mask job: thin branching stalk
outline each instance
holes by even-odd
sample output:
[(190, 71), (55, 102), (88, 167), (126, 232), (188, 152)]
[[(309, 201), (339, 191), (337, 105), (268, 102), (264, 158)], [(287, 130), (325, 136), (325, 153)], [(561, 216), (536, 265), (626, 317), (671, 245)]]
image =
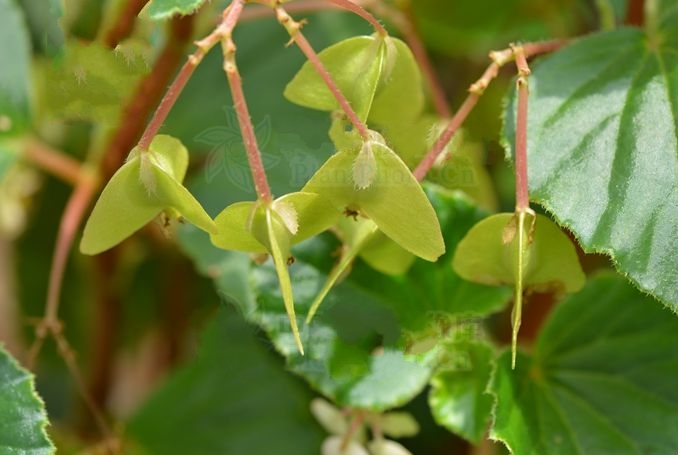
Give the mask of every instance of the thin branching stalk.
[(30, 139), (23, 150), (22, 158), (39, 168), (69, 184), (75, 187), (84, 178), (91, 178), (85, 176), (81, 165), (78, 161), (60, 151), (53, 148), (37, 139)]
[[(422, 181), (444, 151), (447, 145), (478, 101), (487, 87), (497, 75), (502, 66), (515, 59), (513, 47), (503, 50), (490, 52), (491, 63), (480, 78), (470, 86), (467, 98), (428, 152), (413, 172), (415, 178)], [(521, 48), (521, 54), (523, 59), (540, 54), (554, 51), (567, 44), (566, 39), (525, 44)], [(448, 155), (445, 159), (449, 159)]]

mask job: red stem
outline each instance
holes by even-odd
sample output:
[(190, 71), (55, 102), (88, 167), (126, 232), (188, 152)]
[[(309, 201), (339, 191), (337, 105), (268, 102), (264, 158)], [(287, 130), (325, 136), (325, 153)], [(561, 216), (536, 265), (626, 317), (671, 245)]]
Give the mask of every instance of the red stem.
[(439, 79), (434, 69), (430, 59), (414, 23), (411, 13), (408, 8), (404, 15), (405, 20), (401, 28), (404, 37), (410, 47), (415, 58), (418, 62), (431, 93), (432, 101), (437, 113), (442, 117), (449, 118), (451, 115), (446, 96)]
[(314, 50), (301, 31), (301, 24), (293, 20), (282, 7), (276, 7), (276, 13), (278, 20), (286, 29), (295, 43), (313, 66), (337, 101), (344, 112), (363, 140), (365, 141), (369, 140), (369, 131), (367, 127), (358, 116), (331, 76), (329, 72), (325, 67)]
[(257, 193), (259, 198), (265, 201), (271, 201), (272, 197), (256, 137), (242, 87), (242, 81), (240, 75), (234, 62), (225, 62), (224, 67), (229, 83), (233, 98), (234, 106), (242, 133), (245, 148), (247, 152), (248, 160)]
[(53, 259), (49, 281), (47, 301), (45, 312), (45, 324), (50, 325), (58, 325), (58, 304), (64, 272), (70, 249), (82, 218), (95, 192), (97, 185), (92, 179), (82, 179), (75, 188), (67, 204), (62, 217), (58, 234), (56, 247)]
[(436, 141), (430, 150), (413, 172), (414, 177), (419, 181), (423, 180), (426, 175), (436, 161), (456, 132), (478, 101), (480, 96), (477, 93), (471, 92), (463, 103), (439, 138)]
[(382, 36), (387, 36), (388, 33), (378, 20), (371, 14), (361, 6), (355, 3), (350, 0), (328, 0), (332, 3), (342, 8), (350, 11), (361, 17), (370, 23), (375, 29), (378, 34)]
[(138, 143), (138, 147), (142, 150), (147, 150), (152, 140), (162, 126), (177, 99), (196, 68), (199, 61), (204, 56), (202, 49), (198, 49), (184, 64), (162, 99), (152, 118)]
[(137, 16), (148, 2), (150, 0), (129, 0), (124, 6), (120, 15), (113, 28), (109, 29), (103, 40), (104, 45), (111, 48), (115, 48), (119, 42), (128, 36), (133, 29)]
[(258, 198), (264, 201), (271, 201), (272, 197), (259, 147), (244, 93), (240, 74), (238, 70), (235, 58), (236, 46), (232, 39), (232, 31), (236, 24), (244, 6), (244, 0), (233, 0), (229, 8), (225, 11), (222, 23), (218, 30), (221, 37), (224, 56), (224, 68), (229, 84), (235, 109), (247, 154), (249, 164)]
[[(529, 73), (526, 58), (537, 54), (555, 51), (566, 44), (568, 40), (555, 40), (528, 44), (523, 46), (491, 52), (490, 57), (492, 61), (479, 80), (472, 84), (469, 89), (469, 95), (439, 138), (417, 167), (413, 173), (416, 178), (421, 181), (435, 163), (440, 155), (475, 105), (489, 84), (498, 74), (500, 68), (509, 61), (516, 59), (521, 76), (526, 77)], [(524, 106), (526, 119), (527, 106)]]
[(79, 162), (67, 155), (57, 150), (53, 149), (47, 145), (37, 140), (30, 140), (27, 144), (23, 151), (22, 157), (28, 160), (33, 164), (68, 183), (75, 186), (84, 178), (83, 171)]
[(128, 104), (124, 107), (120, 116), (121, 121), (115, 134), (105, 150), (101, 171), (102, 180), (107, 181), (117, 170), (122, 164), (130, 151), (139, 140), (145, 128), (145, 122), (164, 95), (165, 87), (172, 81), (172, 77), (183, 59), (186, 46), (190, 40), (193, 30), (193, 16), (185, 16), (172, 19), (170, 26), (170, 32), (167, 42), (153, 64), (150, 72), (138, 85)]

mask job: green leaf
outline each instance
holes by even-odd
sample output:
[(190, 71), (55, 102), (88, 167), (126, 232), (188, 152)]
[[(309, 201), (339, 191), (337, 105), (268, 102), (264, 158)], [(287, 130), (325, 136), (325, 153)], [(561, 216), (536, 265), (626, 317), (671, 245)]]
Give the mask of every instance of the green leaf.
[[(311, 323), (300, 327), (301, 340), (306, 349), (305, 356), (299, 354), (289, 322), (275, 268), (268, 262), (260, 266), (254, 266), (247, 256), (240, 253), (216, 250), (202, 233), (194, 229), (183, 229), (182, 243), (201, 271), (214, 279), (220, 293), (237, 305), (248, 320), (261, 326), (272, 340), (278, 351), (286, 357), (289, 368), (306, 379), (314, 388), (341, 406), (361, 407), (379, 412), (407, 403), (425, 387), (431, 373), (430, 358), (405, 357), (395, 345), (399, 337), (399, 330), (394, 317), (372, 292), (343, 283), (335, 288), (322, 313)], [(288, 268), (294, 292), (296, 315), (306, 315), (317, 292), (327, 277), (307, 261), (308, 255), (318, 254), (326, 264), (330, 258), (328, 250), (323, 248), (324, 241), (318, 237), (300, 244), (295, 249), (296, 262)], [(384, 351), (382, 355), (372, 355), (376, 343), (383, 339)]]
[(38, 99), (42, 101), (48, 113), (61, 118), (82, 120), (83, 119), (115, 126), (120, 120), (120, 109), (137, 85), (140, 78), (149, 71), (150, 67), (141, 54), (123, 52), (119, 50), (112, 50), (96, 43), (86, 44), (73, 40), (64, 45), (63, 57), (43, 62), (38, 75)]
[(357, 188), (352, 170), (360, 151), (341, 151), (332, 156), (316, 173), (305, 186), (303, 190), (324, 195), (341, 211), (348, 209), (365, 215), (374, 221), (382, 232), (411, 253), (430, 261), (435, 261), (445, 250), (440, 228), (434, 211), (420, 186), (405, 164), (391, 149), (375, 141), (372, 148), (376, 165), (376, 173), (373, 183), (367, 188)]
[[(319, 58), (326, 68), (339, 88), (361, 120), (366, 120), (371, 107), (383, 69), (385, 48), (384, 39), (371, 36), (360, 36), (343, 40), (325, 49), (319, 53)], [(331, 111), (340, 109), (338, 102), (310, 62), (306, 62), (285, 89), (284, 96), (289, 100), (297, 104), (318, 110)]]
[[(274, 267), (269, 263), (257, 267), (246, 255), (215, 249), (205, 234), (191, 227), (182, 228), (181, 243), (200, 271), (213, 279), (221, 295), (238, 306), (247, 319), (261, 326), (271, 338), (278, 351), (286, 357), (289, 368), (306, 379), (314, 388), (341, 406), (364, 407), (379, 412), (404, 404), (422, 391), (430, 378), (437, 348), (418, 355), (405, 355), (396, 347), (401, 339), (401, 329), (422, 330), (442, 312), (452, 319), (484, 314), (499, 310), (507, 303), (509, 293), (507, 289), (483, 286), (463, 281), (451, 270), (451, 250), (436, 264), (418, 258), (407, 275), (395, 278), (382, 275), (358, 260), (354, 265), (354, 272), (333, 288), (313, 321), (298, 328), (306, 351), (304, 357), (299, 354), (294, 341)], [(289, 268), (295, 300), (295, 311), (299, 318), (307, 315), (311, 305), (327, 278), (338, 243), (330, 234), (324, 234), (299, 244), (293, 250), (296, 260)], [(471, 226), (485, 215), (462, 196), (443, 191), (432, 190), (430, 196), (444, 227), (446, 242), (453, 248)], [(206, 187), (201, 197), (213, 197)], [(384, 349), (382, 356), (373, 351), (380, 346)]]
[(200, 228), (212, 232), (216, 232), (217, 227), (201, 206), (181, 183), (186, 173), (188, 162), (188, 151), (178, 140), (168, 136), (160, 135), (154, 138), (147, 152), (133, 151), (128, 160), (113, 176), (102, 192), (85, 226), (79, 250), (85, 254), (97, 254), (116, 245), (131, 235), (165, 210), (174, 210)]
[[(673, 1), (657, 1), (659, 30), (649, 35), (638, 29), (622, 29), (583, 38), (540, 62), (530, 79), (530, 110), (528, 128), (529, 180), (531, 196), (553, 214), (555, 218), (573, 232), (586, 251), (607, 253), (612, 257), (618, 269), (640, 287), (678, 311), (678, 268), (674, 266), (678, 251), (678, 105), (678, 36), (675, 32), (678, 22)], [(505, 130), (511, 144), (515, 122), (513, 111), (508, 109)]]
[(460, 358), (455, 368), (443, 369), (435, 374), (431, 380), (431, 390), (429, 394), (429, 403), (436, 422), (444, 426), (453, 432), (475, 444), (483, 440), (489, 425), (493, 403), (493, 399), (486, 391), (492, 372), (492, 362), (494, 357), (491, 347), (483, 342), (455, 342), (447, 348), (451, 355)]
[(207, 0), (152, 0), (151, 4), (148, 10), (150, 17), (154, 20), (166, 20), (177, 14), (184, 15), (189, 15), (196, 11)]
[(591, 279), (583, 291), (568, 298), (556, 307), (540, 333), (532, 355), (521, 354), (515, 370), (511, 369), (509, 353), (505, 353), (500, 359), (490, 389), (496, 397), (495, 418), (491, 436), (504, 442), (516, 454), (604, 454), (675, 453), (678, 449), (678, 434), (666, 429), (678, 426), (678, 402), (673, 379), (678, 373), (678, 320), (666, 310), (654, 304), (651, 298), (641, 294), (619, 277), (608, 274)]
[(0, 345), (0, 452), (10, 454), (42, 455), (55, 453), (55, 449), (47, 435), (46, 428), (48, 424), (47, 415), (42, 401), (35, 392), (33, 377), (29, 372), (20, 367), (16, 361)]
[[(453, 265), (456, 272), (466, 280), (491, 285), (517, 283), (517, 270), (515, 264), (518, 240), (515, 213), (502, 213), (485, 218), (473, 227), (459, 244), (454, 254)], [(532, 232), (525, 232), (530, 238), (527, 254), (527, 262), (524, 267), (524, 285), (543, 290), (548, 289), (564, 292), (576, 292), (584, 285), (585, 277), (582, 270), (573, 244), (569, 239), (548, 217), (537, 215)]]
[(20, 9), (14, 0), (0, 0), (0, 40), (3, 44), (0, 48), (0, 59), (3, 63), (0, 67), (0, 138), (6, 135), (17, 135), (28, 126), (30, 120), (29, 103), (29, 86), (31, 79), (31, 47), (29, 34)]
[(258, 340), (256, 331), (229, 309), (223, 308), (203, 333), (197, 357), (185, 365), (160, 387), (132, 418), (125, 431), (148, 453), (167, 454), (256, 454), (271, 453), (282, 454), (317, 453), (324, 434), (307, 410), (312, 397), (304, 386), (287, 373), (274, 355)]

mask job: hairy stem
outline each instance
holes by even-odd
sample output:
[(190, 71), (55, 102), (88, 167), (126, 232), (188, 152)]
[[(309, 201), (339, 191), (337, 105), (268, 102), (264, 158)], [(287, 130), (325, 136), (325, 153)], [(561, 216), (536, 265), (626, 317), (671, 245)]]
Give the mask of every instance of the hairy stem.
[(145, 121), (163, 95), (164, 88), (170, 83), (173, 74), (183, 58), (185, 49), (191, 37), (193, 30), (193, 16), (185, 16), (173, 19), (170, 23), (169, 39), (156, 59), (150, 72), (139, 84), (129, 102), (122, 110), (120, 124), (105, 152), (102, 165), (102, 180), (107, 181), (121, 165), (144, 131)]
[(477, 103), (481, 95), (473, 92), (468, 95), (466, 99), (432, 147), (413, 172), (414, 177), (421, 182), (425, 177), (454, 135)]
[(367, 127), (354, 110), (333, 79), (329, 72), (325, 67), (316, 53), (301, 31), (301, 23), (294, 21), (282, 7), (278, 6), (276, 9), (276, 15), (279, 22), (285, 27), (292, 39), (297, 45), (312, 65), (323, 80), (354, 127), (364, 141), (369, 140), (369, 132)]
[(232, 39), (232, 32), (244, 5), (244, 0), (234, 0), (227, 15), (225, 13), (222, 33), (222, 43), (224, 58), (224, 68), (229, 84), (233, 99), (235, 109), (242, 135), (256, 191), (259, 199), (265, 201), (271, 201), (272, 197), (256, 136), (247, 105), (242, 85), (242, 80), (235, 59), (236, 46)]

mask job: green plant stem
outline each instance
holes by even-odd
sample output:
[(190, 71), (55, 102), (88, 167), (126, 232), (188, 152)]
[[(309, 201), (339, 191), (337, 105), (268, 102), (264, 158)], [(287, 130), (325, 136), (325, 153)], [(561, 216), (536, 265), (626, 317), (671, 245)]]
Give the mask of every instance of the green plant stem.
[(288, 32), (294, 42), (295, 42), (323, 80), (356, 130), (364, 141), (369, 140), (369, 132), (367, 127), (358, 116), (331, 76), (329, 72), (322, 63), (314, 50), (301, 31), (301, 23), (294, 21), (282, 7), (278, 6), (275, 10), (277, 19)]
[(232, 39), (232, 31), (244, 6), (244, 0), (234, 0), (230, 6), (230, 10), (224, 17), (224, 25), (222, 31), (222, 43), (224, 58), (224, 68), (233, 98), (234, 107), (242, 134), (250, 168), (258, 198), (263, 201), (270, 202), (272, 197), (256, 136), (247, 105), (242, 85), (242, 80), (235, 59), (236, 46)]
[(528, 100), (529, 92), (527, 79), (530, 74), (530, 70), (527, 64), (525, 55), (522, 47), (517, 46), (513, 48), (519, 75), (516, 81), (518, 97), (516, 124), (515, 153), (516, 179), (516, 211), (520, 213), (529, 208), (527, 152), (527, 132), (528, 110)]

